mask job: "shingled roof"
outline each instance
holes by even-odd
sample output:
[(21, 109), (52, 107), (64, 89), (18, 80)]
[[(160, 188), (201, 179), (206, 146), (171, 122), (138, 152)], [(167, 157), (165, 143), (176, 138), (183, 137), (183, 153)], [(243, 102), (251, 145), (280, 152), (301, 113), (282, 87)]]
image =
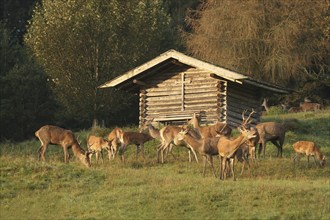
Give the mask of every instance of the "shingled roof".
[(107, 82), (99, 86), (98, 88), (106, 88), (111, 87), (128, 91), (137, 90), (139, 86), (136, 82), (140, 81), (144, 78), (161, 71), (170, 68), (174, 65), (184, 65), (196, 68), (204, 69), (217, 76), (230, 81), (241, 84), (245, 83), (267, 90), (279, 93), (288, 93), (288, 90), (279, 86), (272, 84), (259, 81), (247, 76), (227, 69), (192, 57), (179, 52), (172, 49), (137, 67)]

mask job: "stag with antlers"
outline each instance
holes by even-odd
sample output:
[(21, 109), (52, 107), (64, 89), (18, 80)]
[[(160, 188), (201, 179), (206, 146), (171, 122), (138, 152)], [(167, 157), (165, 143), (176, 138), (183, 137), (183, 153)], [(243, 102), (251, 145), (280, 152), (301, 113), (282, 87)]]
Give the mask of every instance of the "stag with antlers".
[(256, 131), (253, 129), (247, 129), (247, 127), (251, 122), (252, 121), (251, 117), (254, 112), (256, 111), (252, 110), (247, 119), (245, 119), (244, 115), (246, 112), (245, 110), (242, 114), (242, 118), (243, 120), (241, 125), (242, 126), (238, 128), (241, 133), (236, 139), (232, 140), (231, 140), (224, 136), (220, 136), (217, 146), (220, 159), (220, 179), (224, 179), (225, 175), (226, 165), (227, 162), (229, 162), (230, 169), (233, 176), (233, 180), (237, 180), (236, 179), (234, 171), (234, 164), (235, 154), (239, 147), (246, 141), (256, 137)]

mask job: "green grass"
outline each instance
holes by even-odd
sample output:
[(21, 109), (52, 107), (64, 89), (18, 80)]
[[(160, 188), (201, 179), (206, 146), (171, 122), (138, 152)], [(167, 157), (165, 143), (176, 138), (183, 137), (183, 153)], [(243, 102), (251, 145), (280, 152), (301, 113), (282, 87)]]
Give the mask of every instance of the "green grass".
[[(145, 147), (146, 157), (144, 161), (140, 157), (136, 160), (134, 155), (135, 151), (134, 147), (130, 146), (125, 154), (127, 160), (126, 164), (122, 164), (118, 158), (109, 162), (106, 158), (104, 164), (96, 164), (93, 159), (93, 167), (89, 169), (80, 164), (74, 157), (68, 165), (63, 163), (63, 152), (61, 148), (56, 146), (50, 146), (46, 154), (47, 162), (37, 162), (37, 151), (40, 145), (36, 139), (18, 143), (5, 142), (1, 144), (0, 169), (1, 173), (0, 180), (1, 185), (0, 196), (0, 219), (330, 219), (330, 167), (328, 162), (324, 168), (317, 168), (313, 165), (307, 169), (307, 159), (303, 157), (297, 166), (293, 167), (291, 160), (293, 153), (291, 145), (298, 140), (311, 140), (318, 143), (326, 157), (330, 159), (330, 110), (325, 110), (315, 113), (302, 113), (265, 116), (262, 120), (269, 121), (287, 121), (291, 118), (297, 118), (299, 122), (294, 122), (295, 129), (287, 132), (282, 159), (276, 158), (276, 147), (268, 143), (266, 154), (267, 158), (252, 164), (252, 178), (246, 170), (242, 177), (238, 175), (242, 164), (237, 164), (235, 168), (238, 178), (236, 182), (231, 180), (221, 181), (213, 177), (209, 168), (206, 177), (202, 178), (202, 163), (189, 163), (187, 151), (183, 148), (174, 148), (174, 154), (178, 157), (176, 161), (170, 154), (165, 164), (157, 164), (156, 159), (156, 141), (148, 142)], [(78, 133), (82, 141), (88, 135), (90, 131), (83, 131)], [(217, 169), (220, 161), (214, 158)]]

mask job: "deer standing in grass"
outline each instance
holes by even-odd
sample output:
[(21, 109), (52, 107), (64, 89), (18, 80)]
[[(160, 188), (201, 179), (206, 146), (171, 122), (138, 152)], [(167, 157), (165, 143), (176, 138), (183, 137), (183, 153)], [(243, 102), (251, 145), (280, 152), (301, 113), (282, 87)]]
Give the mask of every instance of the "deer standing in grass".
[(258, 152), (259, 158), (262, 150), (263, 150), (263, 157), (265, 158), (266, 145), (268, 141), (270, 141), (276, 146), (278, 150), (277, 157), (282, 157), (283, 145), (285, 137), (286, 130), (284, 125), (276, 122), (262, 122), (264, 123), (260, 123), (255, 126), (258, 132), (259, 136), (259, 148)]
[(194, 154), (196, 162), (198, 163), (198, 159), (195, 150), (190, 146), (185, 144), (185, 142), (181, 140), (181, 141), (177, 139), (177, 136), (182, 129), (183, 128), (179, 127), (169, 125), (164, 127), (160, 130), (160, 135), (162, 139), (162, 142), (160, 146), (157, 151), (158, 161), (159, 162), (161, 155), (161, 163), (164, 163), (164, 152), (167, 150), (171, 152), (173, 144), (177, 146), (184, 146), (188, 148), (189, 152), (189, 162), (191, 162), (191, 152)]
[(241, 133), (238, 137), (233, 140), (228, 139), (227, 137), (223, 136), (220, 137), (217, 145), (219, 157), (220, 159), (220, 179), (224, 179), (226, 171), (226, 165), (228, 161), (233, 176), (233, 180), (237, 180), (236, 179), (234, 171), (234, 164), (235, 154), (239, 147), (246, 141), (256, 137), (256, 130), (252, 129), (250, 130), (246, 129), (246, 126), (251, 123), (250, 116), (254, 113), (256, 112), (252, 111), (247, 119), (244, 118), (244, 116), (245, 110), (242, 114), (243, 121), (242, 124), (242, 128), (238, 128)]
[(299, 162), (300, 156), (300, 154), (304, 154), (307, 155), (308, 166), (309, 168), (309, 156), (313, 156), (315, 165), (317, 166), (316, 160), (315, 158), (316, 156), (319, 161), (320, 166), (323, 167), (325, 164), (325, 156), (321, 153), (319, 149), (314, 142), (306, 141), (299, 141), (293, 144), (293, 148), (296, 153), (293, 159), (294, 164), (296, 159), (298, 159)]
[(305, 102), (301, 103), (300, 102), (300, 107), (303, 112), (310, 111), (315, 111), (320, 110), (321, 106), (319, 103)]
[(215, 137), (218, 135), (223, 135), (228, 137), (231, 135), (232, 129), (225, 123), (217, 122), (216, 124), (208, 126), (200, 126), (198, 120), (197, 116), (194, 112), (192, 119), (188, 121), (188, 125), (189, 124), (193, 125), (193, 127), (199, 130), (203, 138), (210, 138)]
[[(203, 176), (205, 176), (206, 164), (208, 162), (210, 166), (215, 177), (216, 177), (216, 175), (213, 164), (213, 157), (211, 156), (218, 155), (218, 150), (217, 145), (219, 138), (220, 137), (206, 138), (202, 138), (200, 134), (196, 134), (196, 129), (198, 133), (199, 132), (197, 129), (193, 128), (189, 128), (182, 130), (178, 133), (177, 138), (179, 141), (183, 141), (189, 146), (202, 155), (204, 159)], [(200, 135), (200, 138), (196, 138), (197, 135)]]
[[(139, 132), (141, 133), (145, 130), (148, 129), (149, 135), (160, 142), (160, 143), (157, 147), (157, 154), (160, 151), (163, 146), (162, 143), (163, 142), (162, 138), (160, 134), (160, 130), (156, 129), (151, 123), (153, 122), (153, 117), (152, 119), (148, 121), (141, 127)], [(172, 151), (172, 146), (171, 146), (166, 150), (170, 151), (170, 152), (175, 159), (174, 153), (173, 155)], [(189, 153), (189, 158), (191, 161), (190, 155)], [(158, 161), (159, 163), (159, 158)]]
[(125, 152), (127, 146), (133, 144), (137, 145), (136, 146), (136, 159), (138, 154), (139, 148), (141, 148), (143, 159), (145, 158), (144, 151), (144, 143), (153, 139), (149, 134), (147, 134), (136, 132), (125, 132), (121, 129), (117, 129), (116, 131), (116, 135), (120, 142), (121, 142), (121, 146), (119, 152), (121, 156), (122, 161), (125, 162), (124, 152)]
[(121, 131), (121, 129), (117, 127), (115, 128), (109, 133), (108, 137), (108, 141), (110, 144), (110, 148), (112, 156), (112, 158), (115, 158), (116, 155), (118, 150), (118, 146), (120, 143), (120, 141), (118, 137), (117, 136), (117, 131)]
[(91, 154), (89, 156), (91, 162), (91, 158), (94, 153), (96, 158), (96, 163), (98, 163), (99, 155), (100, 153), (102, 162), (103, 164), (103, 150), (107, 150), (109, 161), (111, 158), (112, 153), (111, 150), (111, 143), (105, 140), (101, 137), (96, 137), (98, 136), (90, 135), (87, 141), (87, 147), (89, 152), (91, 152)]
[(234, 155), (237, 160), (238, 161), (242, 163), (242, 166), (240, 175), (243, 175), (244, 170), (246, 163), (248, 168), (249, 174), (251, 177), (250, 161), (249, 159), (251, 155), (252, 157), (254, 152), (255, 154), (255, 151), (252, 151), (255, 149), (255, 145), (252, 144), (252, 142), (248, 142), (251, 140), (248, 140), (240, 146), (237, 150)]
[(45, 152), (49, 144), (59, 145), (63, 148), (64, 152), (64, 162), (67, 164), (70, 156), (68, 152), (68, 148), (72, 148), (72, 150), (75, 155), (85, 166), (91, 167), (89, 155), (91, 153), (81, 148), (72, 131), (70, 130), (66, 130), (62, 128), (55, 126), (49, 125), (45, 125), (35, 132), (35, 136), (41, 141), (41, 145), (38, 151), (38, 155), (39, 161), (41, 157), (41, 159), (45, 161)]

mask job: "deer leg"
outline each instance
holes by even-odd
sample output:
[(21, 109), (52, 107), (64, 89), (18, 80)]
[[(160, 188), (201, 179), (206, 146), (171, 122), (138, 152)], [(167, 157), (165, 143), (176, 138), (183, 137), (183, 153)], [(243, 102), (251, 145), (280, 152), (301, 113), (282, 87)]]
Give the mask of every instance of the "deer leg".
[(96, 164), (98, 164), (99, 154), (98, 150), (97, 152), (96, 150), (95, 156), (96, 160)]
[(220, 179), (224, 180), (225, 175), (226, 177), (225, 172), (226, 168), (227, 158), (223, 157), (222, 156), (222, 160), (221, 163), (222, 161), (221, 166), (221, 178)]
[(191, 162), (191, 152), (192, 151), (188, 150), (188, 158), (190, 164)]
[(244, 159), (242, 162), (242, 166), (240, 175), (242, 176), (244, 171), (245, 163), (246, 163)]
[(46, 146), (42, 145), (41, 145), (38, 151), (38, 160), (40, 161), (41, 160), (45, 161), (45, 155), (44, 157), (45, 152), (45, 148), (47, 148), (47, 144)]
[(108, 156), (109, 162), (111, 160), (112, 150), (111, 149), (107, 149)]
[[(176, 156), (174, 155), (172, 151), (173, 147), (173, 145), (171, 142), (169, 149), (168, 150), (171, 154), (176, 161)], [(167, 153), (168, 155), (168, 152)], [(166, 156), (167, 158), (167, 155)]]
[(102, 165), (104, 163), (103, 156), (103, 152), (102, 148), (100, 152), (101, 158)]
[(119, 153), (121, 157), (121, 159), (125, 164), (125, 159), (124, 154), (126, 146), (125, 144), (122, 144), (119, 150)]
[(219, 156), (219, 162), (220, 160), (219, 167), (219, 179), (223, 178), (222, 177), (222, 159), (220, 155)]
[(233, 176), (233, 180), (236, 181), (236, 179), (234, 169), (234, 159), (232, 158), (229, 159), (230, 163), (229, 161), (230, 164), (231, 172)]
[(164, 143), (161, 143), (158, 148), (157, 151), (157, 161), (159, 164), (160, 160), (160, 156), (163, 146), (164, 148)]
[(282, 147), (279, 143), (278, 144), (276, 140), (271, 140), (271, 141), (277, 148), (277, 157), (282, 157)]
[(114, 146), (112, 146), (111, 149), (111, 154), (113, 159), (114, 159), (116, 155), (117, 149), (116, 150)]
[(210, 160), (208, 160), (212, 170), (214, 176), (216, 177), (216, 175), (213, 164), (213, 157), (211, 155), (207, 155), (206, 158), (208, 159)]
[(141, 150), (143, 159), (145, 159), (144, 145), (144, 144), (139, 145), (141, 146)]
[(263, 142), (262, 144), (263, 152), (263, 158), (265, 159), (266, 158), (265, 155), (266, 146), (267, 142)]
[(117, 144), (115, 140), (114, 139), (111, 143), (111, 148), (112, 158), (114, 159), (116, 155), (117, 151)]
[(250, 163), (248, 159), (244, 159), (243, 164), (241, 175), (243, 174), (243, 169), (245, 166), (246, 163), (248, 168), (249, 173), (249, 177), (253, 176), (252, 175), (250, 167)]
[(314, 162), (316, 167), (318, 166), (315, 158), (315, 155), (313, 155)]
[(307, 166), (309, 169), (309, 155), (307, 155), (307, 162), (308, 160)]
[(166, 143), (162, 150), (162, 155), (161, 153), (162, 159), (161, 157), (162, 161), (161, 163), (164, 163), (164, 151), (167, 150), (170, 145), (170, 143)]
[(173, 145), (171, 142), (169, 146), (168, 147), (167, 149), (166, 147), (165, 158), (169, 157), (168, 156), (169, 151), (174, 158), (175, 158), (175, 157), (172, 152), (173, 146)]
[(64, 153), (64, 162), (67, 163), (68, 163), (69, 156), (68, 155), (68, 151), (67, 147), (63, 147)]
[(87, 156), (89, 156), (90, 163), (92, 161), (92, 157), (94, 153), (91, 153)]
[(193, 153), (195, 157), (196, 162), (198, 163), (198, 159), (196, 153), (193, 148), (190, 148)]
[(140, 145), (136, 145), (136, 160), (138, 157), (139, 149)]
[(295, 162), (297, 155), (296, 153), (292, 158), (293, 165), (295, 166)]
[(248, 160), (246, 161), (248, 166), (249, 176), (250, 178), (252, 175), (252, 173), (250, 167), (250, 161)]
[(261, 151), (262, 153), (262, 147), (263, 149), (262, 143), (259, 144), (258, 153), (258, 157), (260, 160)]
[(205, 154), (203, 157), (204, 158), (204, 162), (203, 173), (203, 177), (205, 177), (206, 163), (207, 158)]
[(231, 173), (230, 172), (230, 162), (228, 158), (226, 158), (225, 171), (225, 177), (226, 179), (230, 177)]

